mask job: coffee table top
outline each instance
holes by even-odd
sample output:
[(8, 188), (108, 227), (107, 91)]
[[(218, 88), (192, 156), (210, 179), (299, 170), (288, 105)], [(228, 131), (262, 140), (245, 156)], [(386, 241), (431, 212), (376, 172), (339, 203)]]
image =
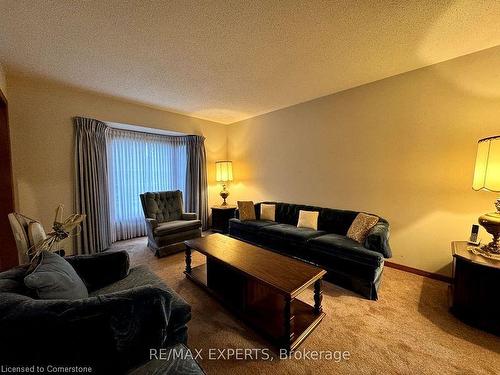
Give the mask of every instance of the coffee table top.
[(252, 277), (280, 291), (282, 294), (289, 295), (293, 298), (310, 285), (325, 275), (326, 271), (318, 267), (247, 243), (221, 234), (213, 234), (207, 236), (191, 240), (185, 241), (185, 244), (190, 248), (198, 251), (208, 256), (215, 258)]

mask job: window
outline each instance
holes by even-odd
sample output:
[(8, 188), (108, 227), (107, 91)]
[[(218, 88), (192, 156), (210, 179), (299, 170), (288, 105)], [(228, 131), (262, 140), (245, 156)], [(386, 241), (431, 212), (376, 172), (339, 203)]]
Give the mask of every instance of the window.
[(184, 197), (185, 192), (187, 161), (187, 147), (185, 138), (128, 131), (116, 129), (108, 129), (107, 133), (108, 141), (108, 168), (111, 216), (111, 232), (112, 242), (146, 235), (146, 228), (139, 194), (149, 191), (182, 190)]

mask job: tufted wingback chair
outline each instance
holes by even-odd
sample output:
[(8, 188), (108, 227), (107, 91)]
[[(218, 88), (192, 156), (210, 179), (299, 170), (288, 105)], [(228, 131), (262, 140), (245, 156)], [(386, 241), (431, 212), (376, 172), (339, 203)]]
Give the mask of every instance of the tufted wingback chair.
[(146, 221), (148, 237), (148, 247), (155, 252), (155, 255), (162, 257), (185, 249), (183, 241), (201, 236), (201, 221), (197, 219), (197, 213), (184, 213), (183, 206), (182, 192), (178, 190), (174, 191), (154, 192), (147, 192), (140, 195), (140, 197)]

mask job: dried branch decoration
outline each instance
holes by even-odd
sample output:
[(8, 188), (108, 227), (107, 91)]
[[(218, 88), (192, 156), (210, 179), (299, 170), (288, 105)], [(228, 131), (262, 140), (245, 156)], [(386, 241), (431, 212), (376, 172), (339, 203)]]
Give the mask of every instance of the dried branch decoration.
[[(73, 214), (69, 216), (63, 221), (63, 214), (64, 206), (61, 204), (56, 208), (54, 221), (52, 231), (48, 233), (46, 238), (28, 249), (28, 255), (33, 260), (37, 258), (42, 251), (52, 251), (53, 246), (57, 243), (80, 233), (80, 225), (87, 215), (81, 214)], [(73, 236), (72, 233), (76, 229), (78, 230)]]

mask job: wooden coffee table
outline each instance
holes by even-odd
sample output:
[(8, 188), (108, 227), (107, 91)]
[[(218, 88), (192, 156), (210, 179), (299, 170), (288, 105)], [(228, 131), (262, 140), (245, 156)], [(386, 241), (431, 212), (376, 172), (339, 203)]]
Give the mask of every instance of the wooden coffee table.
[[(321, 281), (326, 271), (310, 264), (219, 234), (213, 235), (186, 241), (186, 268), (184, 273), (188, 278), (204, 288), (237, 314), (242, 319), (269, 339), (273, 345), (290, 351), (296, 349), (321, 321), (325, 315), (321, 305), (322, 300)], [(295, 298), (299, 294), (314, 283), (314, 307)], [(191, 268), (191, 250), (198, 251), (206, 256), (206, 264)]]

